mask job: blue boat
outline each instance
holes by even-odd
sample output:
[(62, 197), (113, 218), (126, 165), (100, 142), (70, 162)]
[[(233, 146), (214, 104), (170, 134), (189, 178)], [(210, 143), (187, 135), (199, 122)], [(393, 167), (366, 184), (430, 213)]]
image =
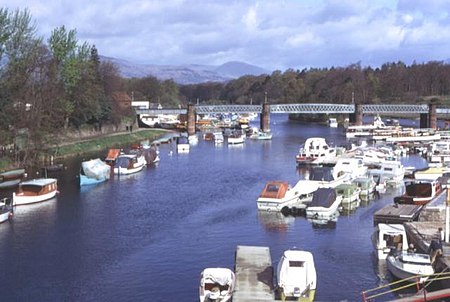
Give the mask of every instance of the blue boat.
[(107, 181), (110, 177), (110, 171), (111, 167), (107, 164), (99, 159), (94, 159), (88, 161), (82, 162), (82, 173), (80, 173), (80, 186), (93, 185), (101, 183)]

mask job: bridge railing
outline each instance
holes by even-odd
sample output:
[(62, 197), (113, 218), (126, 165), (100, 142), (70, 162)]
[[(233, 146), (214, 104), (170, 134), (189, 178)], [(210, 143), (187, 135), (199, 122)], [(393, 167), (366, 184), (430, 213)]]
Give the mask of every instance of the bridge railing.
[[(333, 104), (311, 103), (304, 103), (300, 104), (270, 104), (270, 113), (299, 113), (345, 114), (350, 114), (355, 113), (355, 104)], [(360, 106), (363, 114), (391, 114), (395, 113), (408, 114), (414, 114), (429, 113), (429, 105), (425, 104), (412, 105), (404, 104), (364, 104)], [(198, 114), (239, 113), (262, 113), (262, 105), (236, 105), (195, 105), (195, 112)], [(187, 114), (187, 108), (165, 108), (163, 109), (135, 109), (137, 114), (147, 114), (151, 115), (166, 114)], [(436, 109), (436, 114), (450, 114), (450, 108), (441, 107)]]

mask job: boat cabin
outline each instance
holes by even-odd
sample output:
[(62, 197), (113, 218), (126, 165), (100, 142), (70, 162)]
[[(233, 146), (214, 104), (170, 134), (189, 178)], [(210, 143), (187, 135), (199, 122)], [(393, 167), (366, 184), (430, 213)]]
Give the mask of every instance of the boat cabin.
[(402, 224), (391, 224), (379, 223), (376, 228), (372, 236), (372, 241), (377, 253), (378, 259), (386, 259), (387, 255), (393, 250), (400, 251), (406, 251), (408, 248), (408, 243), (406, 231)]

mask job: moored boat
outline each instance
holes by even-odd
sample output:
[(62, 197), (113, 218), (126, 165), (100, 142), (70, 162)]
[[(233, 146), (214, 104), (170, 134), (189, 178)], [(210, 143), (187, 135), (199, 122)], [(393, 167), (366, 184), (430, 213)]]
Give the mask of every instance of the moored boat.
[(146, 163), (145, 158), (141, 152), (135, 152), (137, 153), (123, 154), (119, 155), (116, 160), (114, 167), (114, 174), (119, 175), (124, 175), (136, 173), (142, 171)]
[(368, 199), (374, 192), (375, 194), (376, 187), (376, 183), (372, 177), (369, 177), (361, 176), (356, 178), (355, 178), (351, 181), (354, 183), (361, 189), (360, 194), (360, 198), (363, 199)]
[(200, 278), (199, 295), (200, 302), (214, 302), (212, 301), (223, 302), (229, 301), (231, 300), (235, 285), (235, 276), (234, 272), (227, 268), (207, 268), (202, 271)]
[(20, 179), (24, 177), (25, 175), (25, 169), (21, 168), (17, 169), (15, 169), (7, 171), (0, 173), (0, 180), (5, 181), (16, 179)]
[(296, 161), (297, 165), (321, 164), (325, 160), (327, 160), (336, 156), (336, 149), (331, 147), (327, 144), (325, 139), (320, 137), (313, 137), (306, 139), (305, 143), (300, 148), (296, 156)]
[(329, 127), (333, 128), (337, 128), (338, 127), (338, 123), (336, 118), (329, 118), (328, 123)]
[(372, 243), (376, 251), (377, 257), (379, 259), (386, 259), (388, 255), (392, 250), (401, 251), (406, 251), (408, 248), (408, 243), (406, 231), (402, 224), (392, 224), (378, 223), (371, 237)]
[(277, 289), (280, 295), (282, 301), (288, 300), (303, 301), (312, 301), (314, 300), (317, 283), (317, 276), (312, 253), (307, 251), (295, 250), (288, 250), (283, 253), (277, 267)]
[(20, 183), (18, 188), (13, 194), (13, 206), (41, 202), (50, 199), (56, 195), (57, 191), (57, 179), (51, 178), (41, 178), (25, 181)]
[(319, 188), (313, 194), (313, 198), (311, 202), (306, 209), (306, 218), (324, 218), (333, 216), (337, 212), (340, 205), (342, 201), (342, 197), (337, 194), (334, 188)]
[(19, 178), (17, 179), (13, 179), (5, 181), (0, 182), (0, 190), (12, 189), (17, 187), (21, 181), (21, 179)]
[(402, 251), (398, 253), (393, 253), (387, 256), (386, 261), (389, 272), (397, 278), (403, 280), (410, 282), (424, 282), (428, 279), (430, 275), (434, 274), (434, 270), (431, 264), (430, 256), (427, 254), (415, 253), (411, 253), (406, 251)]
[(335, 189), (337, 194), (341, 196), (342, 196), (342, 198), (341, 205), (346, 209), (350, 208), (350, 205), (357, 201), (359, 201), (359, 197), (361, 189), (355, 184), (353, 183), (345, 183), (338, 185)]
[(265, 186), (257, 201), (258, 210), (271, 211), (281, 211), (285, 207), (306, 207), (306, 203), (312, 201), (313, 194), (318, 188), (318, 184), (315, 182), (311, 182), (307, 180), (300, 180), (293, 188), (286, 181), (269, 181)]
[(394, 202), (400, 204), (405, 204), (424, 205), (428, 203), (442, 192), (443, 190), (441, 183), (438, 181), (417, 181), (413, 181), (405, 182), (405, 193), (400, 196), (394, 197)]
[(12, 201), (10, 198), (4, 198), (0, 200), (0, 223), (2, 223), (8, 220), (13, 216), (13, 212)]
[(81, 167), (82, 165), (82, 173), (80, 173), (80, 186), (97, 184), (103, 182), (107, 181), (110, 177), (110, 172), (111, 168), (109, 165), (97, 158), (87, 161), (82, 162)]
[(186, 136), (182, 135), (176, 138), (176, 140), (177, 152), (181, 153), (185, 152), (189, 152), (190, 150), (189, 138)]

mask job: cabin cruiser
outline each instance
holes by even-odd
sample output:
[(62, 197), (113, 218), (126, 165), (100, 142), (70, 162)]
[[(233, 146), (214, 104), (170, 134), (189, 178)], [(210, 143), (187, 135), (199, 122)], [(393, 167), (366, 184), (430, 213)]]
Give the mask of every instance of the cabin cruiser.
[(257, 200), (257, 204), (258, 210), (273, 211), (281, 211), (285, 207), (292, 207), (294, 206), (298, 208), (306, 207), (305, 203), (312, 201), (313, 194), (318, 188), (318, 183), (305, 180), (300, 180), (293, 188), (286, 181), (271, 181), (266, 184), (262, 192)]
[(343, 197), (337, 194), (334, 188), (319, 188), (314, 192), (312, 201), (311, 202), (306, 209), (306, 218), (325, 218), (333, 216), (337, 212), (340, 205)]
[(369, 198), (376, 190), (376, 183), (372, 177), (362, 176), (352, 179), (352, 183), (356, 184), (360, 189), (360, 198), (365, 200)]
[(0, 200), (0, 223), (2, 223), (10, 219), (13, 215), (13, 209), (12, 202), (11, 198), (8, 198), (6, 197)]
[(430, 165), (437, 166), (442, 166), (449, 165), (450, 163), (450, 141), (437, 141), (433, 143), (429, 146), (429, 150), (427, 152), (427, 159)]
[(414, 179), (419, 180), (425, 180), (432, 181), (436, 180), (440, 177), (441, 177), (450, 173), (450, 168), (448, 167), (430, 167), (423, 169), (419, 170), (415, 170), (412, 172), (413, 176)]
[(336, 118), (329, 118), (328, 123), (329, 127), (333, 128), (337, 128), (338, 127), (338, 123)]
[(314, 166), (311, 170), (309, 174), (309, 180), (317, 183), (319, 187), (324, 187), (333, 188), (351, 179), (351, 175), (348, 173), (346, 173), (342, 170), (340, 170), (341, 166), (337, 165), (333, 167)]
[(411, 181), (405, 182), (405, 193), (400, 196), (394, 197), (394, 202), (400, 204), (405, 204), (424, 205), (428, 203), (442, 192), (443, 190), (441, 183), (437, 180), (433, 181), (416, 181)]
[(189, 137), (182, 135), (177, 137), (176, 136), (176, 140), (177, 152), (182, 153), (186, 152), (186, 153), (190, 151)]
[(425, 282), (429, 277), (430, 275), (434, 274), (434, 270), (431, 263), (430, 256), (427, 254), (416, 253), (414, 252), (402, 251), (397, 253), (393, 253), (387, 256), (386, 260), (387, 266), (388, 271), (397, 278), (406, 281), (415, 283), (419, 281), (421, 283)]
[(241, 131), (243, 130), (235, 130), (231, 132), (227, 139), (228, 144), (232, 144), (230, 145), (237, 144), (243, 144), (245, 140), (245, 134)]
[(384, 182), (390, 185), (395, 186), (403, 182), (405, 171), (404, 167), (401, 162), (396, 160), (395, 161), (387, 160), (379, 163), (380, 164), (370, 166), (368, 170), (368, 175), (378, 179), (380, 184)]
[(54, 197), (57, 193), (57, 179), (53, 178), (39, 178), (21, 182), (18, 188), (13, 194), (13, 206), (20, 205), (35, 203), (45, 201), (50, 199)]
[(374, 118), (373, 124), (359, 125), (352, 125), (347, 127), (346, 132), (346, 138), (355, 138), (368, 137), (372, 135), (373, 130), (378, 129), (385, 129), (391, 127), (385, 125), (380, 116), (376, 115)]
[(361, 189), (355, 184), (353, 183), (345, 183), (338, 185), (335, 189), (337, 194), (343, 197), (342, 198), (341, 204), (343, 208), (347, 209), (351, 209), (354, 204), (358, 202), (360, 198), (359, 197)]
[(222, 302), (231, 301), (231, 300), (235, 285), (235, 276), (234, 272), (227, 268), (207, 268), (202, 271), (200, 278), (199, 294), (200, 302)]
[(339, 158), (338, 158), (335, 165), (333, 169), (337, 170), (335, 171), (340, 171), (348, 175), (350, 179), (351, 179), (362, 176), (367, 174), (368, 168), (368, 167), (364, 165), (361, 159), (350, 157), (341, 157)]
[(296, 301), (312, 301), (314, 300), (317, 283), (317, 276), (312, 253), (307, 251), (295, 250), (288, 250), (283, 253), (277, 267), (277, 289), (281, 297), (282, 301), (294, 299)]
[(139, 151), (127, 154), (120, 154), (117, 158), (113, 170), (115, 175), (124, 175), (136, 173), (143, 170), (144, 166), (146, 165), (146, 161), (144, 155)]
[(406, 231), (402, 224), (391, 224), (379, 223), (376, 228), (371, 237), (373, 245), (376, 251), (378, 259), (386, 259), (388, 255), (392, 250), (401, 251), (406, 251), (408, 248), (408, 243)]
[(386, 139), (386, 143), (397, 143), (412, 142), (439, 141), (441, 137), (439, 132), (436, 132), (432, 129), (421, 129), (409, 128), (405, 128), (398, 132), (394, 135)]
[(336, 156), (336, 149), (329, 146), (324, 138), (317, 137), (307, 138), (303, 146), (301, 146), (296, 157), (296, 162), (298, 165), (317, 164), (321, 164), (324, 160), (328, 160)]

